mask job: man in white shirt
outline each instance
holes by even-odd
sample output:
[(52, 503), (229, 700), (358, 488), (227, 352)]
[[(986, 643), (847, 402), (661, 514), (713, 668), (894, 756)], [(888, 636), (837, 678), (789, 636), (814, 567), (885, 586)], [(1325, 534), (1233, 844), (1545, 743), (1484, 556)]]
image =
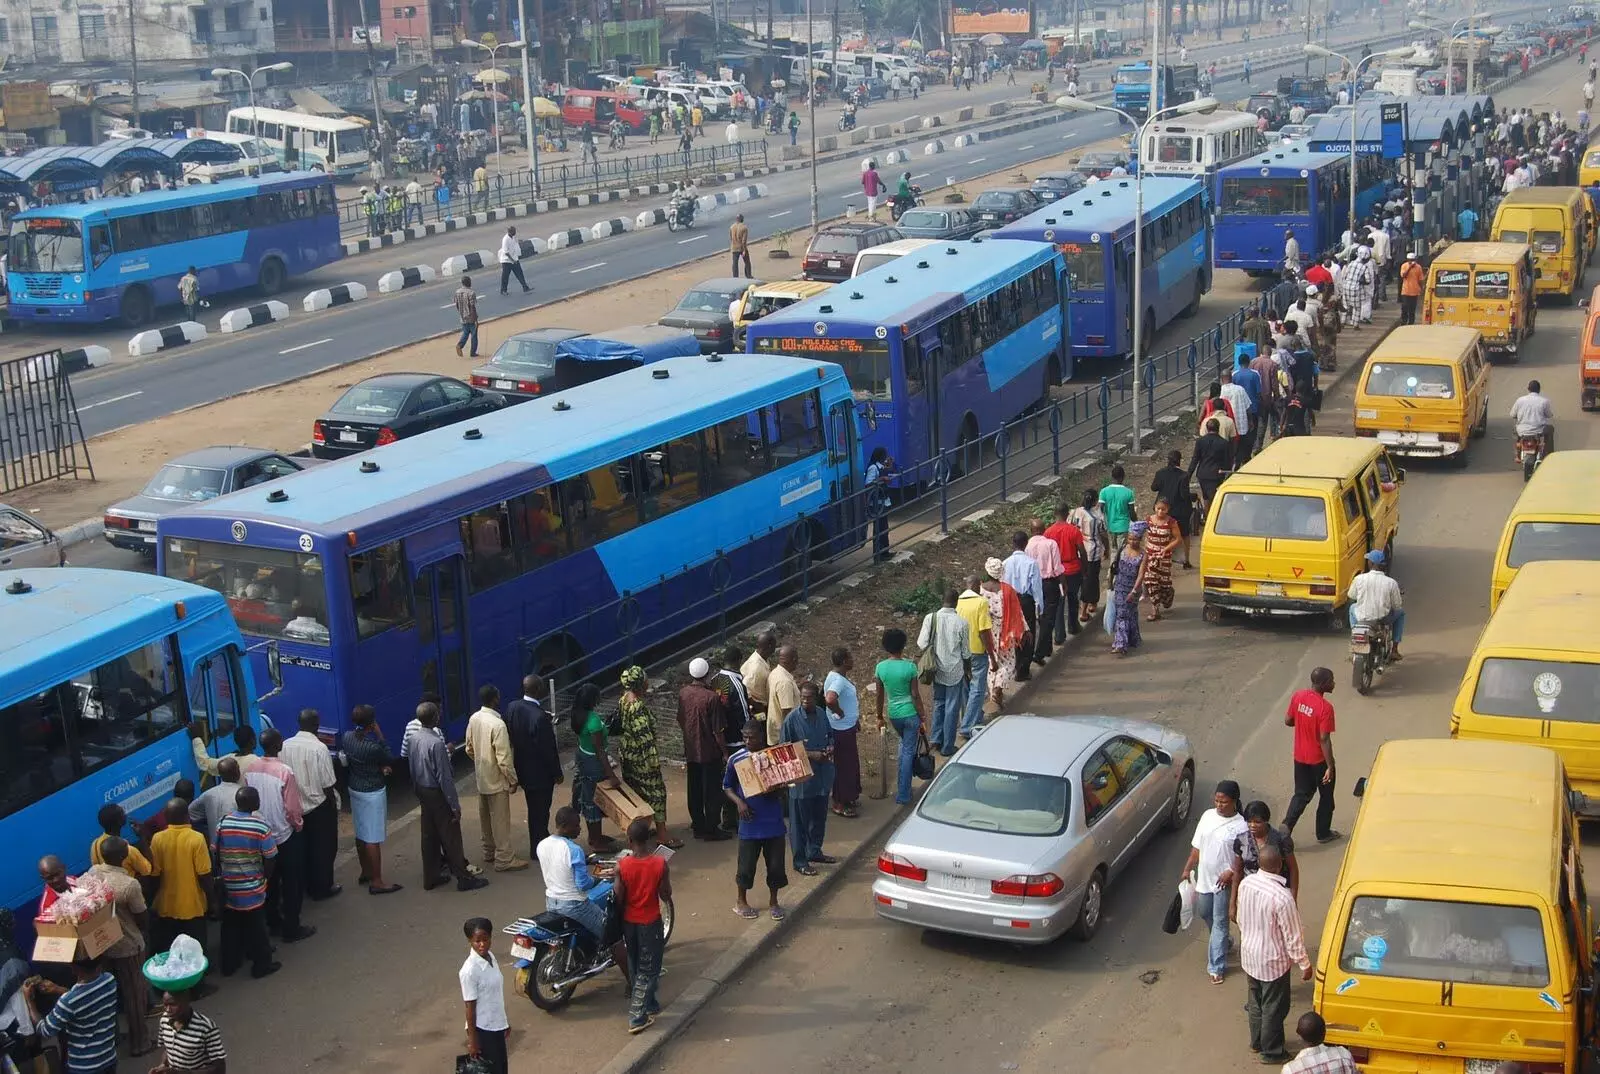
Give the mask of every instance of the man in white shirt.
[(1397, 662), (1402, 659), (1399, 648), (1402, 637), (1405, 618), (1400, 587), (1385, 571), (1386, 558), (1383, 550), (1375, 549), (1366, 554), (1368, 569), (1353, 579), (1347, 594), (1353, 603), (1350, 616), (1353, 621), (1364, 623), (1384, 622), (1390, 625), (1393, 639), (1393, 659)]
[[(1018, 529), (1012, 536), (1013, 551), (1003, 562), (1002, 580), (1017, 592), (1028, 631), (1036, 643), (1038, 635), (1038, 616), (1044, 605), (1044, 594), (1041, 570), (1037, 564), (1027, 553), (1028, 533)], [(1019, 683), (1031, 679), (1031, 652), (1024, 646), (1018, 655), (1014, 677)]]
[(405, 200), (405, 215), (404, 224), (409, 225), (414, 215), (419, 225), (423, 223), (423, 194), (422, 187), (415, 178), (409, 181), (404, 190)]
[(917, 643), (922, 651), (932, 650), (934, 667), (933, 710), (929, 734), (931, 745), (946, 757), (954, 753), (960, 716), (967, 693), (966, 681), (968, 656), (970, 651), (970, 629), (966, 620), (956, 611), (960, 593), (953, 586), (944, 593), (944, 606), (924, 618)]
[(334, 767), (328, 747), (318, 736), (320, 716), (315, 709), (303, 709), (299, 716), (299, 732), (283, 742), (280, 758), (295, 774), (302, 812), (302, 842), (305, 861), (305, 892), (313, 901), (333, 898), (343, 889), (334, 882), (334, 860), (338, 847), (338, 821), (339, 805)]
[(1553, 412), (1549, 402), (1540, 392), (1542, 387), (1537, 379), (1528, 383), (1528, 393), (1516, 400), (1511, 406), (1510, 415), (1514, 421), (1516, 435), (1520, 437), (1527, 436), (1544, 435), (1544, 452), (1546, 456), (1554, 450)]
[(501, 270), (500, 295), (508, 294), (508, 284), (513, 275), (517, 280), (526, 294), (532, 289), (527, 284), (520, 261), (521, 253), (520, 244), (516, 238), (516, 228), (512, 226), (507, 229), (500, 245), (498, 256)]
[(1229, 924), (1230, 885), (1238, 878), (1232, 876), (1233, 860), (1231, 848), (1234, 839), (1249, 829), (1239, 810), (1240, 787), (1234, 780), (1222, 780), (1217, 786), (1213, 797), (1214, 807), (1201, 814), (1191, 842), (1191, 852), (1180, 875), (1180, 881), (1192, 877), (1197, 892), (1196, 913), (1208, 927), (1207, 970), (1214, 984), (1223, 980), (1230, 941)]
[(1249, 433), (1251, 427), (1249, 414), (1250, 398), (1245, 388), (1232, 382), (1232, 371), (1224, 370), (1221, 388), (1222, 397), (1229, 403), (1238, 435), (1242, 441)]

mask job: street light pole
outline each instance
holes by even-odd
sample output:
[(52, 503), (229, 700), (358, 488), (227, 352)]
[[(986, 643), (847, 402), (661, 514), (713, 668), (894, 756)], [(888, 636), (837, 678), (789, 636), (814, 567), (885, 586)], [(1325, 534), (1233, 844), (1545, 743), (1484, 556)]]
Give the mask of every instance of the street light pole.
[(1410, 56), (1415, 50), (1410, 46), (1371, 54), (1352, 64), (1348, 57), (1316, 44), (1308, 44), (1303, 47), (1307, 55), (1340, 59), (1343, 64), (1351, 70), (1352, 80), (1352, 92), (1349, 116), (1350, 124), (1350, 155), (1351, 173), (1348, 180), (1349, 194), (1348, 228), (1353, 240), (1355, 235), (1357, 190), (1358, 109), (1353, 89), (1360, 84), (1361, 68), (1377, 59), (1400, 59)]
[(535, 41), (534, 35), (538, 28), (531, 31), (527, 16), (527, 0), (518, 0), (518, 11), (524, 45), (521, 60), (521, 68), (524, 91), (524, 102), (525, 136), (528, 141), (530, 178), (533, 197), (538, 198), (538, 145), (533, 100), (530, 54), (532, 50), (531, 42)]
[[(501, 157), (500, 137), (498, 122), (498, 97), (497, 80), (491, 78), (489, 82), (489, 92), (491, 99), (493, 134), (495, 158), (497, 165)], [(490, 57), (490, 72), (498, 71), (494, 54), (501, 48), (509, 49), (522, 48), (525, 43), (521, 40), (497, 44), (492, 46), (464, 37), (464, 41), (487, 51)], [(526, 50), (524, 48), (524, 78), (526, 87), (527, 73)], [(526, 24), (523, 30), (526, 34)]]
[(251, 136), (257, 135), (257, 119), (254, 95), (254, 77), (262, 73), (294, 69), (295, 65), (288, 60), (256, 68), (252, 73), (247, 73), (240, 69), (230, 68), (214, 68), (211, 72), (212, 78), (220, 78), (230, 75), (237, 75), (246, 82), (251, 121)]
[[(1142, 377), (1142, 353), (1145, 343), (1142, 311), (1143, 295), (1142, 279), (1144, 246), (1142, 235), (1144, 210), (1142, 184), (1146, 171), (1142, 159), (1134, 175), (1135, 209), (1133, 223), (1134, 247), (1132, 311), (1132, 392), (1133, 396), (1132, 439), (1134, 450), (1138, 450), (1141, 444), (1140, 411), (1140, 393)], [(1109, 105), (1097, 104), (1080, 97), (1061, 97), (1056, 100), (1056, 106), (1069, 111), (1102, 111), (1114, 113), (1134, 127), (1135, 147), (1143, 147), (1144, 130), (1160, 115), (1170, 114), (1181, 115), (1213, 111), (1219, 106), (1216, 98), (1206, 97), (1161, 109), (1153, 108), (1142, 125), (1128, 112)]]

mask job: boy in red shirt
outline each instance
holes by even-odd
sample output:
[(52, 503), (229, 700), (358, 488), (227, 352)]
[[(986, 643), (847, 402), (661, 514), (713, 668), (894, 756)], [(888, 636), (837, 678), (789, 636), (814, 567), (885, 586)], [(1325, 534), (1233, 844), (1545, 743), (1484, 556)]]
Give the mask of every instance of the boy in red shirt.
[(656, 828), (653, 817), (640, 817), (631, 822), (627, 830), (630, 853), (618, 859), (613, 897), (621, 907), (631, 989), (629, 1008), (629, 1033), (638, 1033), (652, 1025), (660, 1009), (656, 995), (665, 941), (659, 900), (672, 897), (667, 858), (657, 854)]
[(1290, 834), (1314, 793), (1318, 798), (1315, 821), (1317, 842), (1328, 843), (1338, 839), (1341, 834), (1330, 827), (1334, 810), (1335, 764), (1331, 736), (1335, 728), (1334, 707), (1325, 699), (1334, 689), (1333, 674), (1329, 668), (1319, 667), (1311, 672), (1311, 689), (1300, 689), (1290, 698), (1284, 725), (1294, 727), (1294, 792), (1283, 820), (1284, 830)]

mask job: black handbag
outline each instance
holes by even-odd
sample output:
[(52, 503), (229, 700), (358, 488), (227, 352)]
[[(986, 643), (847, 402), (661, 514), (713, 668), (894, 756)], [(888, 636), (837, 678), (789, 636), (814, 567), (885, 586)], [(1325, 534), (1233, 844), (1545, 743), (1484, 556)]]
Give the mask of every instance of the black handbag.
[(916, 752), (912, 762), (912, 772), (917, 779), (925, 781), (931, 780), (935, 773), (935, 761), (931, 746), (925, 734), (919, 729), (916, 747)]
[(493, 1068), (489, 1061), (481, 1056), (475, 1057), (463, 1054), (456, 1057), (456, 1074), (492, 1074)]
[(1175, 934), (1180, 930), (1182, 907), (1181, 894), (1175, 894), (1168, 906), (1163, 919), (1162, 929), (1165, 934)]

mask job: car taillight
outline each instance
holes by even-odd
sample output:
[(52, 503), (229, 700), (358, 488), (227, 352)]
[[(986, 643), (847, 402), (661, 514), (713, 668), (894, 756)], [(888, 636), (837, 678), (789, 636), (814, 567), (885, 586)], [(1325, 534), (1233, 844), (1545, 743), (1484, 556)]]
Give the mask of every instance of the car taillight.
[(899, 878), (919, 882), (925, 882), (927, 878), (927, 869), (918, 867), (900, 855), (884, 852), (879, 854), (878, 863), (879, 872)]
[(1424, 322), (1426, 324), (1432, 324), (1433, 310), (1430, 308), (1425, 307), (1423, 312)]
[(1226, 260), (1230, 260), (1237, 259), (1237, 253), (1232, 251), (1221, 251), (1218, 255), (1219, 259)]
[(313, 430), (312, 439), (313, 443), (326, 445), (327, 441), (325, 428), (323, 424), (319, 419), (313, 422)]
[(469, 376), (469, 382), (472, 386), (479, 387), (488, 387), (490, 383), (489, 378), (481, 375), (473, 374)]
[(106, 528), (131, 529), (135, 524), (133, 519), (125, 517), (107, 514), (103, 518), (103, 523)]
[(1323, 596), (1330, 597), (1336, 595), (1336, 587), (1331, 585), (1319, 584), (1314, 584), (1309, 587), (1310, 596)]
[(1086, 335), (1086, 343), (1089, 345), (1105, 345), (1105, 337), (1102, 335)]
[(706, 337), (715, 339), (720, 338), (723, 333), (721, 327), (713, 327), (706, 330)]
[(1372, 428), (1359, 428), (1355, 431), (1357, 436), (1374, 437), (1377, 435), (1377, 430)]
[(1225, 577), (1204, 576), (1203, 579), (1203, 588), (1220, 589), (1229, 589), (1231, 585), (1231, 580)]
[(996, 880), (991, 883), (991, 892), (996, 895), (1030, 898), (1040, 898), (1053, 896), (1060, 893), (1064, 888), (1064, 884), (1060, 877), (1052, 873), (1032, 875), (1014, 875), (1003, 880)]
[(541, 384), (537, 381), (518, 381), (517, 386), (518, 390), (524, 393), (531, 394), (539, 394), (541, 390)]
[(382, 446), (396, 442), (398, 438), (396, 434), (390, 427), (384, 426), (379, 431), (376, 441), (377, 446)]

